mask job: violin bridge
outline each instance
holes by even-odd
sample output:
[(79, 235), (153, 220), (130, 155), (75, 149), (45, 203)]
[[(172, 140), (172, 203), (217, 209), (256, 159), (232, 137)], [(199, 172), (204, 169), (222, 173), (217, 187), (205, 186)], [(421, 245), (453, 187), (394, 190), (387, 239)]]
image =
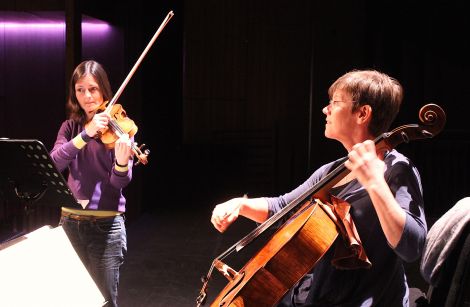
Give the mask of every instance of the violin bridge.
[(224, 263), (219, 260), (215, 260), (214, 263), (214, 265), (221, 274), (223, 275), (231, 282), (239, 276), (239, 273)]

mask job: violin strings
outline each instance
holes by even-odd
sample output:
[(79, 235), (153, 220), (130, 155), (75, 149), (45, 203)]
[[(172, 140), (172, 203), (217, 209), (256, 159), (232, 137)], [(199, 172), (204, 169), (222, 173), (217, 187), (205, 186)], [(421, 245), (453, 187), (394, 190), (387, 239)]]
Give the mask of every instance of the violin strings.
[[(119, 137), (125, 133), (121, 128), (116, 122), (115, 120), (111, 119), (109, 122), (109, 124), (116, 133), (117, 131), (117, 133)], [(135, 143), (131, 141), (132, 148), (135, 150)]]

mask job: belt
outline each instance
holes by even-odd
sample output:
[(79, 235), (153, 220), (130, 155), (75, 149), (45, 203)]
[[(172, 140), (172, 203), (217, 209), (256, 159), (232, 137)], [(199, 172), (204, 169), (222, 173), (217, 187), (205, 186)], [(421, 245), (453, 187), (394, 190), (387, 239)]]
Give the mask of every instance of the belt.
[(119, 216), (120, 215), (105, 216), (101, 216), (85, 215), (75, 214), (66, 212), (62, 212), (61, 215), (62, 217), (66, 217), (72, 219), (80, 221), (92, 221), (109, 219), (113, 219), (117, 216)]

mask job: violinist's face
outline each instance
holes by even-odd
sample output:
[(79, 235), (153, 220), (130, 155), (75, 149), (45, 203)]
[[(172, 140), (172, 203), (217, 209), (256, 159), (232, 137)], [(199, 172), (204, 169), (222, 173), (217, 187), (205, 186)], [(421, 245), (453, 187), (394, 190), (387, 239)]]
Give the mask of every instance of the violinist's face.
[(103, 102), (103, 96), (100, 89), (98, 84), (95, 80), (93, 76), (89, 75), (85, 75), (85, 76), (78, 80), (75, 85), (75, 94), (80, 105), (87, 115), (88, 119), (92, 118), (99, 106), (101, 106)]
[(328, 138), (335, 139), (344, 144), (348, 144), (352, 138), (353, 132), (356, 127), (355, 117), (352, 112), (353, 100), (349, 94), (341, 90), (336, 90), (333, 94), (329, 103), (326, 107), (323, 108), (323, 112), (326, 116), (325, 135)]

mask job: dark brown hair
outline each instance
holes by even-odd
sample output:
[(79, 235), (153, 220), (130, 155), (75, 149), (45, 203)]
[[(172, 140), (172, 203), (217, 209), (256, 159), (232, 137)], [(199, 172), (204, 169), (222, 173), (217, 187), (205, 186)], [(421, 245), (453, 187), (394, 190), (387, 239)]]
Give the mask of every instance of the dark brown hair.
[(80, 106), (75, 92), (75, 85), (79, 80), (85, 76), (89, 75), (93, 77), (97, 83), (102, 94), (104, 101), (106, 101), (112, 98), (112, 92), (108, 77), (102, 65), (97, 62), (92, 60), (88, 60), (81, 63), (76, 67), (72, 75), (69, 85), (69, 90), (67, 104), (66, 103), (67, 113), (69, 118), (84, 125), (87, 119), (86, 115), (84, 111)]
[(328, 91), (330, 99), (336, 90), (342, 90), (351, 95), (353, 102), (352, 112), (356, 111), (361, 106), (366, 105), (370, 105), (372, 109), (372, 118), (368, 128), (369, 132), (374, 136), (377, 136), (384, 132), (388, 131), (398, 112), (403, 99), (403, 89), (400, 83), (395, 79), (384, 73), (374, 70), (354, 70), (345, 74), (336, 80), (330, 87)]

